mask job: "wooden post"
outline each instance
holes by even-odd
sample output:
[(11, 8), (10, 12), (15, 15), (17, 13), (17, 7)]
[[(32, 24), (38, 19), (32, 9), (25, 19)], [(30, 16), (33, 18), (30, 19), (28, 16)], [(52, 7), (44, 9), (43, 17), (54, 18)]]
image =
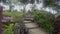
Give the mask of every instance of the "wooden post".
[(0, 6), (0, 34), (2, 34), (2, 14), (3, 8), (4, 7)]

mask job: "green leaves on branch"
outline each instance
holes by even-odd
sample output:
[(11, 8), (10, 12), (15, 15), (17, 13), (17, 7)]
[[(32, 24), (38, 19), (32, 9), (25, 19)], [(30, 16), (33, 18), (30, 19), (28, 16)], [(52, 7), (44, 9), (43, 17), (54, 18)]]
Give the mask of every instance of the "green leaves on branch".
[(36, 0), (19, 0), (20, 2), (24, 4), (31, 3), (33, 4), (35, 1)]
[(24, 4), (28, 3), (29, 0), (19, 0), (20, 2)]
[(54, 0), (45, 0), (46, 7), (47, 6), (54, 6)]

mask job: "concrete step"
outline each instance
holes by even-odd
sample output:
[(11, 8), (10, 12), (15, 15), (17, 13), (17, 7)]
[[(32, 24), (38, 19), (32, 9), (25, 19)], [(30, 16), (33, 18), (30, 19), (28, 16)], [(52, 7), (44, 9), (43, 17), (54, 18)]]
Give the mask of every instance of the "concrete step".
[(49, 34), (47, 32), (39, 28), (34, 28), (36, 29), (29, 29), (29, 34)]
[(38, 26), (34, 23), (26, 23), (25, 26), (30, 29), (38, 28)]

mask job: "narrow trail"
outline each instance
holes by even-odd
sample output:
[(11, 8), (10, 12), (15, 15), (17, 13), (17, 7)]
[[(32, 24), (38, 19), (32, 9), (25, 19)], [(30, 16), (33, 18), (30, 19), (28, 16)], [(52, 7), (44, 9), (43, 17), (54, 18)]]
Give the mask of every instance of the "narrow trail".
[(33, 17), (29, 15), (26, 15), (25, 19), (24, 17), (24, 24), (29, 30), (29, 34), (48, 34), (46, 31), (41, 28), (39, 28), (37, 24), (31, 21), (33, 18)]

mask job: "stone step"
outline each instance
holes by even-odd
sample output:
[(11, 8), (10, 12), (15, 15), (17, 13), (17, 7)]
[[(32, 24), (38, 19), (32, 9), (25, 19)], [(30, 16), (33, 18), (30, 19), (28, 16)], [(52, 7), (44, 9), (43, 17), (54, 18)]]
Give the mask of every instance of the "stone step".
[(47, 32), (42, 30), (43, 29), (37, 28), (33, 29), (29, 29), (29, 34), (49, 34)]
[(25, 19), (24, 23), (31, 23), (33, 21), (26, 21)]
[(25, 26), (30, 29), (38, 28), (38, 26), (34, 23), (26, 23)]
[(34, 17), (34, 15), (25, 15), (25, 17)]
[(25, 20), (33, 20), (35, 18), (25, 18)]
[(25, 16), (25, 18), (33, 18), (35, 16)]

